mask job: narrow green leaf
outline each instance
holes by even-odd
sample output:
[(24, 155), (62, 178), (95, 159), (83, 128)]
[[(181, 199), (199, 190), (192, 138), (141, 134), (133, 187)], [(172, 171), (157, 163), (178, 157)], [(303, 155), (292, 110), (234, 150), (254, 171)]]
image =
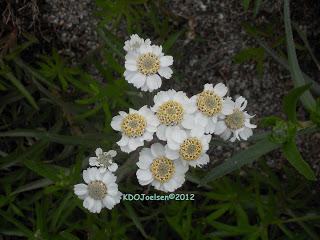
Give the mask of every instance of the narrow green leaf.
[(255, 18), (258, 14), (262, 4), (262, 0), (255, 0), (254, 11), (254, 16)]
[(102, 134), (95, 134), (75, 136), (60, 135), (55, 133), (42, 131), (38, 130), (24, 129), (15, 130), (4, 132), (0, 132), (0, 137), (32, 137), (47, 141), (70, 145), (84, 145), (95, 146), (97, 143), (97, 141), (104, 139), (106, 136)]
[[(289, 2), (289, 0), (284, 0), (284, 17), (286, 36), (287, 44), (288, 58), (290, 69), (291, 76), (294, 83), (295, 87), (298, 87), (306, 84), (298, 62), (296, 52), (293, 36), (290, 17)], [(304, 107), (310, 111), (314, 108), (315, 104), (315, 101), (313, 97), (309, 91), (307, 91), (301, 96), (301, 100), (304, 106)]]
[(12, 216), (8, 214), (4, 211), (0, 210), (0, 216), (1, 216), (7, 221), (11, 223), (18, 228), (21, 232), (25, 234), (26, 237), (27, 235), (29, 239), (33, 239), (33, 232), (26, 227), (25, 228), (24, 224), (23, 224), (18, 221)]
[(205, 176), (200, 185), (204, 185), (210, 181), (214, 180), (240, 168), (245, 165), (253, 163), (255, 160), (268, 153), (280, 147), (280, 144), (274, 143), (269, 140), (268, 136), (266, 136), (266, 138), (258, 142), (247, 149), (244, 150), (234, 155), (229, 159), (225, 161), (225, 162), (214, 168)]
[(282, 149), (285, 156), (292, 166), (301, 174), (307, 179), (310, 180), (316, 180), (315, 174), (309, 165), (302, 157), (295, 143), (294, 138), (293, 138), (284, 144)]
[(145, 238), (149, 238), (144, 229), (142, 224), (141, 223), (141, 222), (136, 213), (129, 202), (125, 201), (122, 203), (124, 203), (126, 210), (127, 208), (127, 213), (130, 218), (131, 218), (133, 222), (141, 233)]
[(30, 191), (41, 188), (48, 186), (54, 183), (52, 181), (48, 179), (41, 179), (29, 183), (25, 185), (20, 187), (10, 194), (16, 194), (28, 191)]
[(184, 32), (186, 30), (181, 30), (178, 32), (176, 32), (169, 36), (163, 45), (163, 48), (165, 52), (167, 52), (172, 48), (174, 44)]
[(23, 162), (24, 165), (32, 171), (36, 173), (41, 176), (45, 177), (55, 182), (60, 180), (59, 177), (62, 173), (61, 169), (58, 169), (57, 166), (49, 164), (42, 163), (41, 161), (37, 160), (27, 160)]
[[(288, 61), (282, 57), (277, 54), (274, 50), (269, 47), (260, 39), (256, 36), (255, 37), (259, 45), (276, 61), (282, 66), (288, 70), (290, 71), (290, 69)], [(303, 72), (303, 76), (307, 84), (308, 83), (312, 83), (311, 89), (316, 93), (320, 95), (320, 85)]]
[(297, 123), (298, 121), (296, 114), (296, 110), (297, 104), (299, 98), (304, 92), (310, 88), (311, 84), (308, 84), (306, 85), (292, 89), (284, 98), (283, 103), (283, 110), (284, 112), (287, 116), (289, 121), (294, 122), (292, 123)]
[(249, 7), (251, 0), (243, 0), (242, 3), (244, 10), (247, 11)]
[(13, 74), (9, 72), (4, 75), (20, 92), (28, 101), (36, 110), (39, 110), (39, 108), (34, 99), (31, 95), (22, 84)]

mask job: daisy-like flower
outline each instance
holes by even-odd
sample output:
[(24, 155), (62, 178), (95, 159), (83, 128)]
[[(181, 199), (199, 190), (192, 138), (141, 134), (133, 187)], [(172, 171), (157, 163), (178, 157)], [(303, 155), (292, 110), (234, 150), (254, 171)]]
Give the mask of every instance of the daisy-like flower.
[(238, 140), (247, 140), (253, 133), (252, 129), (257, 127), (255, 125), (250, 123), (250, 119), (255, 116), (251, 116), (244, 110), (247, 105), (247, 101), (244, 97), (240, 96), (235, 101), (235, 102), (230, 99), (228, 100), (232, 101), (232, 113), (226, 116), (222, 116), (222, 120), (217, 123), (216, 127), (215, 134), (220, 135), (224, 140), (228, 140), (230, 137), (230, 141), (233, 142), (237, 139)]
[(111, 150), (107, 152), (102, 152), (104, 151), (100, 148), (97, 148), (95, 152), (96, 156), (97, 157), (90, 157), (89, 160), (89, 165), (92, 166), (101, 167), (107, 169), (112, 172), (114, 172), (118, 169), (118, 165), (117, 164), (113, 162), (113, 158), (117, 155), (117, 152), (115, 150)]
[(171, 90), (158, 92), (158, 94), (154, 96), (154, 105), (151, 109), (155, 112), (160, 124), (158, 128), (156, 133), (157, 137), (161, 140), (166, 141), (171, 134), (172, 129), (177, 126), (181, 128), (181, 129), (186, 128), (188, 129), (192, 127), (193, 119), (193, 114), (196, 110), (196, 107), (183, 91), (176, 92), (175, 90), (171, 89)]
[(188, 131), (186, 132), (176, 127), (171, 132), (171, 137), (167, 138), (169, 139), (165, 147), (166, 155), (169, 159), (175, 160), (176, 159), (180, 159), (183, 165), (189, 165), (193, 167), (201, 167), (209, 162), (209, 156), (205, 153), (209, 148), (209, 143), (211, 139), (211, 135), (206, 135), (202, 133), (204, 132)]
[(173, 192), (178, 188), (182, 186), (185, 181), (185, 174), (188, 170), (188, 166), (184, 165), (178, 160), (171, 160), (166, 156), (165, 149), (163, 145), (159, 143), (155, 143), (149, 148), (143, 148), (140, 153), (139, 158), (137, 165), (139, 168), (136, 173), (138, 180), (140, 185), (146, 185), (151, 184), (155, 189), (166, 192)]
[(80, 199), (84, 200), (83, 205), (88, 210), (93, 213), (100, 213), (101, 209), (105, 207), (111, 209), (120, 202), (122, 194), (118, 189), (118, 185), (116, 183), (116, 176), (111, 173), (111, 172), (96, 168), (89, 168), (83, 171), (83, 178), (86, 184), (82, 183), (74, 186), (74, 192)]
[(142, 44), (151, 45), (151, 43), (150, 39), (148, 39), (144, 40), (144, 39), (139, 37), (137, 34), (132, 34), (134, 35), (131, 35), (129, 40), (125, 41), (124, 51), (125, 50), (126, 52), (133, 51), (137, 51), (135, 50), (139, 49)]
[(204, 84), (204, 90), (200, 93), (192, 97), (191, 100), (196, 104), (197, 108), (194, 119), (194, 122), (188, 122), (189, 124), (187, 127), (191, 128), (193, 126), (196, 128), (195, 131), (203, 131), (208, 134), (214, 133), (219, 116), (231, 114), (233, 109), (232, 110), (233, 103), (229, 98), (223, 99), (229, 89), (222, 83), (219, 83), (214, 86), (211, 84)]
[(173, 56), (165, 56), (162, 50), (162, 46), (151, 45), (144, 42), (136, 51), (132, 51), (128, 52), (125, 58), (126, 59), (125, 64), (126, 71), (125, 69), (124, 75), (126, 80), (127, 81), (143, 91), (149, 91), (151, 92), (161, 87), (162, 83), (161, 76), (167, 79), (170, 79), (172, 74), (172, 70), (169, 66), (173, 64)]
[(153, 135), (156, 131), (159, 124), (158, 120), (154, 114), (147, 106), (144, 106), (137, 111), (137, 110), (130, 109), (128, 114), (120, 110), (119, 115), (112, 118), (111, 126), (114, 130), (122, 132), (122, 137), (120, 141), (117, 142), (123, 152), (129, 153), (135, 150), (139, 147), (144, 145), (144, 141), (150, 141), (153, 139)]

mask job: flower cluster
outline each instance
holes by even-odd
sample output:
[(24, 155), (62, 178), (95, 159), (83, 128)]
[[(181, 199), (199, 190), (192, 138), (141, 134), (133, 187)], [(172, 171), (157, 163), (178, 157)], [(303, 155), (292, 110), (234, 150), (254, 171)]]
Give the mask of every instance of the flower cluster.
[[(155, 142), (148, 147), (142, 148), (139, 153), (139, 159), (136, 164), (138, 168), (136, 175), (140, 185), (152, 185), (155, 189), (165, 192), (172, 192), (182, 186), (185, 181), (185, 175), (189, 168), (200, 168), (209, 163), (210, 159), (207, 153), (212, 136), (218, 136), (227, 141), (246, 140), (253, 134), (252, 129), (257, 127), (249, 122), (252, 117), (245, 110), (248, 101), (241, 96), (233, 100), (227, 95), (228, 89), (223, 83), (211, 84), (204, 84), (203, 91), (189, 98), (185, 92), (172, 90), (158, 92), (154, 97), (152, 107), (144, 106), (137, 110), (131, 109), (127, 112), (120, 111), (118, 115), (112, 118), (111, 127), (122, 134), (121, 138), (117, 143), (121, 150), (126, 153), (130, 153), (140, 147), (144, 146), (145, 142)], [(164, 55), (161, 46), (152, 45), (149, 39), (144, 40), (135, 34), (125, 44), (124, 49), (127, 53), (125, 59), (125, 69), (124, 76), (127, 81), (143, 91), (153, 91), (161, 87), (162, 82), (161, 77), (168, 79), (172, 76), (172, 69), (173, 57)], [(84, 180), (89, 185), (81, 184), (75, 186), (75, 192), (80, 198), (85, 199), (84, 206), (96, 212), (103, 206), (110, 207), (106, 199), (112, 199), (113, 204), (118, 203), (121, 193), (114, 191), (114, 196), (108, 192), (109, 188), (107, 184), (111, 182), (112, 186), (116, 186), (114, 177), (111, 172), (117, 168), (111, 160), (115, 155), (114, 151), (102, 154), (102, 150), (96, 150), (97, 157), (90, 159), (90, 164), (107, 170), (102, 171), (96, 168), (84, 170)], [(107, 177), (103, 174), (109, 173)]]
[(113, 160), (117, 153), (113, 149), (107, 152), (103, 152), (101, 148), (97, 148), (95, 154), (96, 152), (96, 157), (89, 157), (89, 165), (95, 167), (91, 167), (83, 171), (83, 178), (85, 183), (77, 184), (74, 187), (74, 192), (79, 198), (83, 200), (83, 206), (91, 212), (96, 213), (100, 213), (101, 209), (105, 207), (111, 209), (120, 202), (122, 194), (118, 189), (118, 186), (116, 182), (116, 176), (112, 173), (117, 170), (118, 166)]

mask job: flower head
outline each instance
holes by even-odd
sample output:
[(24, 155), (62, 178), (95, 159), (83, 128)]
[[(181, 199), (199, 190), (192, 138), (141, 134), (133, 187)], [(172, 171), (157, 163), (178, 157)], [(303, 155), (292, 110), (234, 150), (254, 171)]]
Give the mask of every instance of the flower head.
[(74, 186), (74, 192), (80, 199), (84, 200), (83, 205), (86, 208), (91, 212), (96, 213), (100, 213), (101, 209), (105, 207), (111, 210), (115, 205), (119, 203), (121, 198), (122, 194), (118, 189), (118, 185), (116, 183), (116, 178), (111, 172), (96, 168), (89, 168), (83, 171), (83, 178), (86, 184), (81, 183)]
[(113, 158), (115, 157), (117, 153), (115, 150), (111, 150), (107, 152), (103, 152), (103, 151), (101, 148), (97, 148), (95, 152), (96, 153), (96, 157), (90, 157), (89, 160), (89, 165), (92, 166), (100, 167), (110, 170), (108, 171), (114, 172), (118, 169), (118, 165), (117, 164), (113, 162)]
[(138, 110), (129, 109), (129, 114), (121, 111), (118, 113), (120, 114), (112, 118), (111, 126), (114, 130), (122, 132), (122, 137), (120, 141), (117, 142), (123, 152), (129, 153), (137, 149), (139, 147), (144, 145), (144, 141), (152, 141), (154, 132), (156, 132), (159, 122), (152, 111), (145, 106), (144, 106)]
[(231, 139), (229, 140), (233, 143), (236, 139), (240, 141), (241, 139), (246, 140), (253, 134), (252, 128), (256, 128), (256, 125), (250, 123), (250, 119), (255, 116), (251, 116), (244, 110), (246, 107), (247, 101), (244, 97), (240, 96), (235, 101), (235, 102), (230, 99), (228, 100), (232, 101), (232, 110), (231, 114), (221, 117), (221, 121), (218, 121), (215, 131), (215, 134), (219, 135), (225, 140)]
[(155, 187), (155, 189), (166, 192), (172, 192), (181, 187), (185, 180), (185, 174), (188, 170), (188, 166), (184, 165), (178, 160), (173, 160), (169, 159), (166, 155), (164, 146), (159, 143), (155, 143), (149, 148), (143, 148), (140, 153), (139, 157), (139, 161), (137, 163), (138, 169), (136, 174), (140, 185), (146, 185), (150, 184)]
[(137, 34), (132, 34), (134, 35), (131, 35), (129, 40), (125, 41), (124, 51), (125, 50), (127, 52), (133, 51), (137, 51), (137, 49), (139, 49), (142, 44), (151, 45), (151, 43), (150, 39), (148, 39), (144, 40), (144, 39), (139, 37)]
[(195, 105), (192, 103), (185, 93), (181, 91), (177, 92), (172, 89), (171, 90), (158, 92), (158, 94), (154, 96), (154, 105), (151, 109), (155, 112), (158, 119), (160, 123), (160, 125), (157, 130), (156, 134), (159, 139), (165, 141), (168, 139), (168, 136), (174, 127), (178, 126), (182, 129), (187, 128), (192, 125), (193, 121), (193, 114), (196, 109)]
[(168, 140), (166, 147), (165, 146), (166, 156), (170, 159), (180, 159), (183, 165), (189, 165), (193, 167), (201, 167), (209, 162), (209, 156), (205, 153), (209, 148), (209, 143), (211, 139), (211, 135), (206, 135), (202, 133), (204, 132), (188, 131), (186, 132), (176, 127), (170, 132), (171, 136)]
[(219, 83), (214, 86), (211, 84), (204, 84), (204, 90), (200, 93), (192, 97), (191, 100), (196, 104), (197, 108), (194, 119), (194, 122), (190, 122), (188, 128), (195, 126), (195, 131), (203, 131), (210, 134), (214, 133), (217, 121), (219, 116), (223, 115), (232, 114), (232, 100), (224, 98), (228, 90), (226, 86), (222, 83)]
[(141, 46), (134, 51), (128, 52), (125, 58), (126, 59), (125, 64), (126, 69), (124, 73), (125, 78), (128, 82), (132, 84), (137, 88), (139, 88), (143, 91), (149, 91), (151, 92), (161, 87), (162, 83), (161, 76), (167, 79), (170, 79), (172, 74), (172, 70), (169, 66), (173, 65), (173, 60), (172, 56), (165, 56), (162, 50), (162, 46), (151, 45), (146, 43), (142, 43)]

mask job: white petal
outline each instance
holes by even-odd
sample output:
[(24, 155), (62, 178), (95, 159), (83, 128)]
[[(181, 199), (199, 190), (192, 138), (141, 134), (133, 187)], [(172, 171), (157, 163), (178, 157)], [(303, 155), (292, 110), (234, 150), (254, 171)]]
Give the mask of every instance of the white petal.
[(103, 150), (101, 148), (97, 148), (95, 152), (96, 156), (100, 156), (99, 155), (103, 154)]
[(74, 186), (74, 190), (75, 194), (79, 196), (87, 194), (87, 185), (85, 184), (77, 184)]
[(89, 160), (89, 165), (92, 166), (98, 166), (97, 157), (90, 157)]
[(111, 196), (107, 195), (103, 200), (103, 203), (106, 207), (107, 208), (110, 210), (113, 208), (116, 203), (115, 201)]
[(224, 132), (227, 127), (224, 121), (218, 121), (216, 125), (215, 132), (213, 132), (217, 135), (219, 135)]
[(90, 211), (92, 212), (92, 209), (95, 203), (95, 200), (88, 196), (89, 197), (86, 197), (83, 203), (83, 207), (84, 207)]
[(125, 64), (125, 68), (130, 71), (137, 71), (137, 66), (136, 62), (128, 61), (126, 61)]
[(166, 137), (165, 134), (166, 130), (166, 126), (164, 125), (160, 125), (157, 130), (156, 134), (159, 139), (159, 140), (166, 141)]
[(168, 140), (169, 138), (177, 143), (182, 143), (187, 136), (186, 132), (178, 127), (168, 127), (166, 130), (166, 136)]
[(213, 89), (213, 84), (208, 84), (208, 83), (204, 85), (204, 90), (208, 90), (213, 91), (214, 87)]
[(169, 66), (173, 64), (173, 57), (171, 56), (162, 56), (160, 59), (160, 63), (161, 67), (165, 67)]
[(130, 138), (129, 141), (129, 145), (128, 143), (129, 148), (133, 151), (137, 149), (139, 147), (143, 145), (143, 142), (139, 141), (138, 139)]
[(152, 91), (161, 87), (162, 83), (161, 78), (156, 74), (152, 74), (154, 75), (147, 76), (146, 81), (147, 85), (151, 91)]
[(221, 97), (225, 96), (228, 90), (228, 89), (223, 83), (219, 83), (215, 85), (214, 89), (213, 89), (216, 94)]
[(167, 144), (165, 147), (165, 154), (167, 158), (174, 160), (174, 159), (178, 159), (179, 157), (179, 151), (170, 149)]
[(213, 122), (211, 118), (208, 122), (208, 123), (205, 129), (205, 133), (208, 134), (213, 134), (215, 130), (216, 125), (217, 124)]
[(122, 138), (116, 143), (120, 146), (126, 146), (129, 142), (129, 138), (127, 136), (123, 135), (122, 134)]
[(204, 116), (203, 114), (199, 112), (199, 114), (198, 112), (195, 116), (195, 124), (197, 125), (201, 125), (199, 126), (205, 127), (207, 125), (208, 121), (208, 117)]
[(86, 183), (90, 183), (91, 180), (90, 179), (89, 173), (88, 169), (86, 170), (84, 170), (83, 173), (83, 178)]
[(245, 122), (245, 126), (249, 128), (255, 128), (258, 126), (253, 124), (252, 124), (249, 122)]
[(239, 133), (240, 137), (245, 140), (247, 140), (251, 135), (252, 137), (253, 132), (251, 128), (244, 128), (244, 130), (240, 132)]
[(108, 168), (109, 171), (114, 172), (118, 169), (118, 165), (116, 163), (112, 163)]
[(241, 96), (237, 98), (235, 102), (235, 107), (241, 110), (244, 110), (246, 108), (247, 102), (247, 100), (243, 97)]
[(205, 131), (205, 127), (198, 125), (197, 125), (192, 129), (191, 130), (190, 134), (193, 138), (194, 137), (200, 138), (202, 135), (203, 137), (203, 135)]
[(164, 156), (165, 150), (164, 151), (164, 147), (163, 145), (159, 143), (154, 143), (156, 144), (151, 145), (151, 150), (152, 154), (156, 157)]
[(139, 72), (138, 72), (129, 80), (128, 81), (128, 82), (133, 84), (136, 88), (140, 88), (141, 87), (145, 84), (146, 80), (147, 77)]
[(225, 140), (225, 141), (229, 139), (232, 133), (231, 130), (227, 129), (225, 129), (225, 130), (220, 136), (221, 138)]
[(114, 157), (118, 154), (117, 153), (115, 150), (110, 150), (106, 153), (109, 155), (113, 158)]
[(192, 129), (195, 125), (194, 116), (189, 114), (185, 114), (185, 115), (181, 123), (182, 126), (187, 129)]
[(123, 118), (123, 116), (118, 115), (113, 117), (111, 122), (111, 126), (114, 130), (119, 131), (121, 130), (121, 125)]
[(143, 180), (143, 181), (147, 181), (151, 179), (152, 177), (153, 179), (152, 173), (148, 170), (138, 169), (136, 173), (137, 178)]
[(158, 71), (159, 74), (163, 77), (167, 79), (170, 79), (172, 75), (173, 72), (171, 68), (169, 67), (161, 67)]
[(232, 114), (235, 106), (235, 103), (229, 98), (228, 98), (224, 100), (222, 107), (221, 113), (225, 115), (229, 115)]

